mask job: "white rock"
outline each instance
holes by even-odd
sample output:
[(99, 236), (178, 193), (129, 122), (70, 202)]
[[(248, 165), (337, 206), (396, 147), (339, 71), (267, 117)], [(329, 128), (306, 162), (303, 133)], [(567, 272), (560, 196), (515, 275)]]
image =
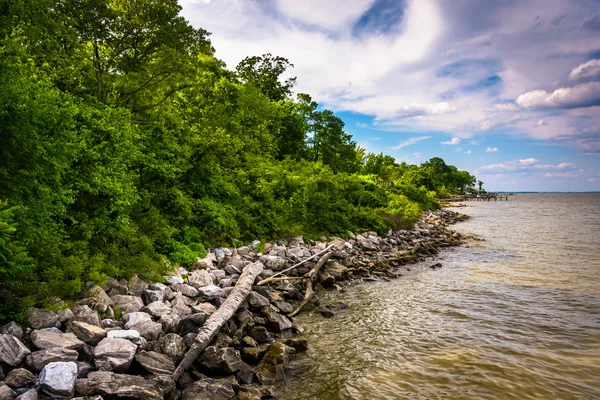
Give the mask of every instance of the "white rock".
[(77, 366), (75, 362), (53, 362), (46, 365), (43, 369), (39, 377), (39, 383), (42, 390), (50, 395), (50, 396), (55, 395), (68, 397), (72, 397), (74, 393), (74, 387), (77, 376)]

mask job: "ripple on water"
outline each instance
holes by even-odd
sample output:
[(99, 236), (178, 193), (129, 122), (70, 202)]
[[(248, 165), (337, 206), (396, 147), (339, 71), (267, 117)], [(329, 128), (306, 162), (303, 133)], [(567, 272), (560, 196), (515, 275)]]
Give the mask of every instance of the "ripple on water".
[(506, 399), (581, 399), (600, 398), (600, 242), (596, 232), (600, 231), (600, 195), (514, 196), (509, 202), (476, 203), (464, 211), (474, 218), (455, 227), (462, 232), (473, 232), (486, 240), (470, 246), (445, 252), (441, 258), (444, 269), (432, 271), (426, 265), (411, 266), (411, 272), (394, 282), (376, 282), (348, 288), (344, 293), (329, 292), (320, 294), (322, 302), (342, 301), (350, 305), (330, 320), (307, 312), (299, 317), (300, 323), (308, 329), (309, 351), (293, 360), (291, 378), (276, 389), (283, 399)]

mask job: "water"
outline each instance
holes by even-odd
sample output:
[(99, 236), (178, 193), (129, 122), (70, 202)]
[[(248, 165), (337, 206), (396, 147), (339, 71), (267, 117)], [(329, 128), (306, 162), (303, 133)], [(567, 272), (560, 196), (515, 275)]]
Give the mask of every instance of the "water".
[(325, 303), (344, 302), (350, 306), (329, 320), (306, 312), (298, 320), (309, 331), (306, 336), (311, 346), (308, 352), (295, 358), (292, 364), (292, 376), (276, 389), (282, 399), (600, 399), (600, 194), (513, 195), (508, 202), (471, 202), (460, 211), (471, 215), (473, 219), (453, 226), (459, 232), (475, 234), (485, 241), (470, 241), (467, 246), (445, 251), (440, 258), (443, 268), (438, 270), (427, 269), (431, 262), (410, 266), (412, 270), (396, 281), (367, 283), (346, 288), (344, 292), (321, 293), (319, 298)]

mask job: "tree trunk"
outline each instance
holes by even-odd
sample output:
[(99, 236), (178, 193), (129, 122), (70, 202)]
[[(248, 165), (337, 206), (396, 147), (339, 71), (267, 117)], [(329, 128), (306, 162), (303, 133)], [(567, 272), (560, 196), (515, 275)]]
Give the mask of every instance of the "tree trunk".
[(173, 375), (173, 378), (176, 382), (182, 374), (186, 371), (199, 356), (217, 334), (222, 326), (233, 316), (251, 291), (253, 284), (257, 277), (262, 271), (264, 267), (262, 263), (256, 262), (245, 267), (243, 272), (234, 288), (225, 301), (217, 311), (210, 316), (199, 331), (194, 343), (188, 351), (181, 362), (176, 369)]
[(299, 305), (293, 312), (288, 315), (291, 317), (297, 315), (305, 305), (309, 302), (311, 298), (314, 293), (314, 283), (317, 279), (318, 273), (320, 269), (331, 257), (334, 253), (328, 253), (323, 256), (313, 268), (306, 276), (308, 279), (306, 283), (306, 292), (303, 301)]

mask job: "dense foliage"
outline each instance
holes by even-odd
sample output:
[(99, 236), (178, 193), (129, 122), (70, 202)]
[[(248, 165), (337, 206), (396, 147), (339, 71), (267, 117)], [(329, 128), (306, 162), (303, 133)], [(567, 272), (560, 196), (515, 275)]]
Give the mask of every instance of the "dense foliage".
[(230, 245), (254, 239), (269, 239), (298, 234), (313, 236), (369, 229), (383, 231), (415, 222), (422, 210), (438, 207), (436, 197), (474, 185), (474, 177), (435, 158), (419, 166), (396, 163), (393, 158), (382, 154), (366, 154), (344, 130), (344, 122), (330, 111), (321, 108), (306, 93), (292, 97), (295, 78), (283, 79), (292, 66), (286, 59), (269, 54), (246, 58), (231, 72), (215, 56), (206, 31), (194, 28), (179, 15), (177, 0), (0, 0), (0, 279), (0, 319), (19, 317), (23, 307), (53, 295), (67, 298), (81, 293), (86, 282), (99, 282), (109, 276), (128, 277), (135, 273), (148, 277), (163, 275), (171, 263), (188, 266), (205, 253), (205, 246)]

